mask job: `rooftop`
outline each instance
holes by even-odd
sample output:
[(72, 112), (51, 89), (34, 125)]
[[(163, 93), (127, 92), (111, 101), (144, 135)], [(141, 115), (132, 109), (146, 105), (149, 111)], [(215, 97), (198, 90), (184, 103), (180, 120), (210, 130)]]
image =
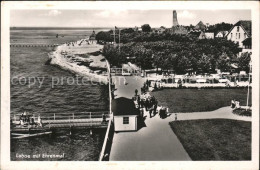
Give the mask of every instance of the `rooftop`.
[(247, 20), (241, 20), (237, 22), (234, 26), (242, 26), (249, 36), (250, 38), (251, 36), (251, 21)]
[(122, 97), (112, 100), (112, 111), (114, 116), (123, 115), (138, 115), (139, 113), (137, 108), (136, 108), (134, 103), (132, 99), (130, 99), (123, 97)]
[(243, 45), (251, 45), (252, 43), (252, 39), (250, 38), (246, 38), (243, 42), (242, 40)]

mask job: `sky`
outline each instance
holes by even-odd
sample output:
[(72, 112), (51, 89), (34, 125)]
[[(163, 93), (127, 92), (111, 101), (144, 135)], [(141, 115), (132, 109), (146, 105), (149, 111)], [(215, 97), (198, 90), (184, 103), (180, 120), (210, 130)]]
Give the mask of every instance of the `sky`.
[[(122, 27), (132, 27), (137, 26), (139, 27), (144, 24), (150, 24), (151, 27), (158, 27), (162, 26), (171, 27), (172, 25), (172, 10), (12, 10), (10, 16), (10, 26), (13, 27), (57, 27), (115, 27), (113, 26)], [(178, 21), (180, 25), (195, 25), (201, 20), (205, 25), (206, 23), (213, 24), (224, 22), (234, 24), (240, 20), (251, 20), (251, 14), (250, 10), (177, 10)]]

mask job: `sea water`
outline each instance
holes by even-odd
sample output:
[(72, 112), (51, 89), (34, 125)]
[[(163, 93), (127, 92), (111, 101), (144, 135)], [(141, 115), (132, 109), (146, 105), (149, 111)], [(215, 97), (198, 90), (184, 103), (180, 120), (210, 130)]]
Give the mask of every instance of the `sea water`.
[[(11, 45), (18, 45), (18, 47), (10, 46), (11, 100), (11, 117), (15, 114), (20, 114), (25, 111), (38, 115), (50, 115), (54, 113), (72, 113), (93, 111), (107, 111), (109, 107), (108, 94), (108, 87), (89, 83), (81, 84), (71, 84), (65, 83), (57, 85), (53, 87), (52, 84), (53, 77), (58, 78), (65, 78), (77, 76), (54, 66), (44, 64), (48, 59), (48, 54), (55, 49), (52, 47), (19, 47), (19, 45), (33, 44), (50, 45), (74, 41), (85, 38), (91, 34), (93, 30), (92, 28), (86, 29), (39, 29), (10, 29), (10, 41)], [(74, 129), (71, 135), (67, 128), (62, 130), (56, 130), (53, 134), (45, 136), (11, 140), (11, 160), (83, 160), (88, 161), (97, 160), (102, 147), (105, 130), (96, 130), (90, 135), (90, 129)], [(34, 80), (42, 80), (41, 87), (39, 82), (31, 82)], [(50, 156), (47, 155), (64, 155), (60, 157)], [(104, 29), (93, 29), (97, 32)], [(58, 33), (58, 39), (56, 36)]]

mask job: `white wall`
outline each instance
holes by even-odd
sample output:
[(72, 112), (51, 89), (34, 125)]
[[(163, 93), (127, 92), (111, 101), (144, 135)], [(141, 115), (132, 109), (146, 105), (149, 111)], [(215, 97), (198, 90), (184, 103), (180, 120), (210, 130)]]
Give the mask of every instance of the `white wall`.
[(220, 31), (220, 33), (219, 31), (215, 37), (225, 37), (228, 32), (229, 31)]
[(217, 33), (216, 37), (224, 37), (223, 33), (222, 32), (218, 32), (220, 33)]
[(205, 35), (207, 39), (214, 39), (214, 33), (212, 33), (206, 32)]
[(239, 47), (242, 48), (243, 46), (242, 41), (246, 39), (247, 38), (248, 38), (247, 34), (246, 33), (242, 27), (240, 26), (235, 26), (227, 36), (227, 39), (233, 41), (233, 42), (237, 42), (239, 43)]
[[(115, 131), (132, 131), (137, 130), (137, 116), (133, 115), (129, 115), (131, 116), (114, 116), (114, 125)], [(129, 124), (123, 124), (123, 117), (129, 117)]]

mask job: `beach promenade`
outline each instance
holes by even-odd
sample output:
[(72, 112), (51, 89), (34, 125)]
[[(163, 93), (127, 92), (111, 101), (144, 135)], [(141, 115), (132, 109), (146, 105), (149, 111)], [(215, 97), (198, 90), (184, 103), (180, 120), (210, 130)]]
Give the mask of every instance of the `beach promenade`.
[[(189, 156), (184, 149), (182, 145), (175, 134), (174, 134), (169, 125), (169, 122), (173, 120), (170, 116), (165, 119), (160, 119), (158, 115), (154, 117), (150, 118), (148, 112), (145, 112), (144, 115), (146, 117), (144, 126), (136, 132), (120, 132), (114, 134), (113, 142), (110, 154), (110, 161), (118, 161), (122, 160), (135, 161), (141, 161), (172, 160), (191, 160)], [(140, 89), (145, 81), (145, 79), (140, 77), (125, 77), (126, 81), (126, 86), (124, 83), (124, 78), (121, 76), (115, 77), (114, 75), (113, 80), (114, 80), (116, 89), (115, 94), (115, 98), (121, 97), (132, 98), (134, 95), (135, 89), (138, 89), (138, 93), (140, 94)]]

